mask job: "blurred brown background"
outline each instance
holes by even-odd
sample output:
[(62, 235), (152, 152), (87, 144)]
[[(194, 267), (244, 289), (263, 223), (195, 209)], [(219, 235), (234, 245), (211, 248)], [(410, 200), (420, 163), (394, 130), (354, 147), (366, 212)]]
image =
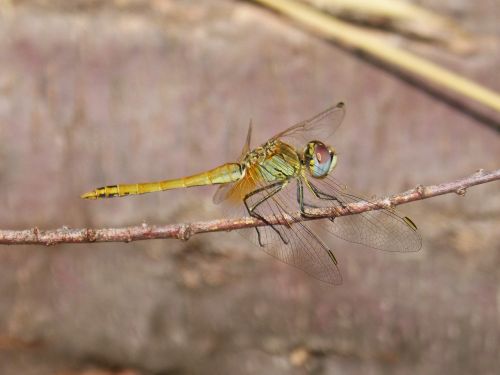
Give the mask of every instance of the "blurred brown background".
[[(416, 185), (450, 181), (482, 169), (499, 168), (500, 140), (497, 132), (365, 60), (308, 33), (275, 14), (250, 3), (226, 0), (194, 1), (129, 0), (113, 1), (0, 1), (0, 228), (6, 229), (70, 227), (176, 223), (220, 217), (222, 212), (210, 200), (215, 188), (202, 188), (103, 201), (82, 201), (79, 194), (103, 184), (155, 180), (198, 172), (237, 157), (250, 119), (254, 122), (254, 145), (295, 122), (311, 116), (340, 100), (347, 102), (347, 117), (337, 134), (340, 162), (336, 175), (358, 191), (380, 195), (406, 190)], [(470, 188), (465, 197), (449, 195), (402, 206), (400, 211), (418, 223), (424, 244), (419, 254), (389, 254), (338, 241), (333, 243), (345, 281), (341, 287), (331, 287), (269, 257), (232, 232), (197, 236), (186, 242), (163, 240), (126, 244), (96, 244), (52, 247), (16, 246), (0, 248), (0, 374), (368, 374), (496, 374), (500, 365), (500, 197), (497, 183)], [(421, 42), (394, 41), (494, 89), (500, 91), (500, 3), (493, 0), (418, 2), (453, 17), (477, 37), (478, 52), (462, 58)]]

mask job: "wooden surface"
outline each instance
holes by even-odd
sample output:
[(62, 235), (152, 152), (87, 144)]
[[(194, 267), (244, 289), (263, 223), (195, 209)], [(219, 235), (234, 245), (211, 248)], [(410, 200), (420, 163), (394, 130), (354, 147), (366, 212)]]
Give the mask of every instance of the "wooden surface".
[[(495, 170), (500, 159), (500, 138), (496, 131), (365, 60), (295, 28), (279, 16), (245, 2), (214, 0), (203, 2), (129, 0), (98, 5), (92, 1), (26, 1), (0, 2), (0, 48), (0, 228), (114, 226), (175, 223), (218, 218), (223, 214), (210, 202), (214, 189), (202, 188), (124, 199), (88, 202), (78, 196), (94, 186), (176, 177), (210, 168), (239, 155), (250, 119), (254, 125), (254, 144), (342, 99), (349, 109), (334, 145), (340, 154), (338, 177), (359, 192), (379, 196), (471, 174), (478, 169)], [(388, 254), (331, 239), (344, 277), (344, 286), (332, 288), (272, 259), (233, 233), (199, 235), (188, 241), (160, 240), (134, 244), (109, 244), (0, 248), (0, 334), (29, 344), (0, 348), (0, 374), (52, 374), (74, 368), (134, 369), (143, 373), (234, 373), (245, 374), (362, 373), (491, 374), (499, 368), (500, 197), (497, 183), (473, 188), (463, 197), (451, 195), (403, 206), (402, 211), (418, 224), (424, 241), (422, 252), (410, 255)], [(408, 44), (408, 48), (499, 91), (500, 42), (499, 4), (483, 0), (473, 3), (450, 1), (438, 5), (477, 35), (478, 53), (460, 58), (421, 43)]]

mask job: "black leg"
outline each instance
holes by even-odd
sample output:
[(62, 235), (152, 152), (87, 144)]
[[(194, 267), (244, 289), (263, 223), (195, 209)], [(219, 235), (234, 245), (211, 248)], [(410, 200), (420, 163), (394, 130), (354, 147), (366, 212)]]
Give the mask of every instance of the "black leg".
[[(306, 207), (319, 209), (323, 207), (321, 207), (307, 203), (304, 199), (303, 188), (303, 184), (302, 182), (299, 178), (297, 181), (297, 200), (299, 204), (300, 210), (302, 216), (308, 218), (313, 218), (316, 216), (315, 215), (308, 213), (305, 209)], [(335, 218), (328, 218), (329, 220), (333, 222)]]
[[(257, 218), (261, 220), (277, 233), (282, 241), (286, 244), (288, 244), (288, 242), (283, 236), (279, 230), (261, 215), (257, 212), (255, 212), (255, 209), (264, 202), (271, 197), (281, 191), (288, 181), (286, 180), (282, 180), (261, 188), (260, 188), (251, 192), (245, 196), (244, 201), (245, 206), (250, 216)], [(261, 198), (254, 204), (250, 207), (247, 201), (250, 197), (263, 192), (265, 192), (265, 196)], [(258, 237), (259, 245), (264, 248), (264, 244), (262, 242), (260, 232), (258, 227), (255, 227)]]
[[(305, 207), (312, 208), (321, 209), (322, 207), (310, 204), (305, 202), (303, 192), (303, 184), (301, 180), (298, 180), (297, 193), (297, 200), (299, 203), (302, 216), (308, 218), (313, 218), (316, 216), (305, 211)], [(318, 199), (325, 200), (333, 200), (338, 202), (342, 208), (346, 207), (344, 203), (337, 198), (331, 195), (321, 192), (318, 188), (308, 181), (306, 182), (311, 189), (313, 193)], [(327, 219), (334, 223), (335, 217), (331, 217)]]
[(323, 200), (333, 200), (338, 202), (342, 208), (346, 208), (346, 205), (336, 197), (325, 193), (320, 191), (317, 187), (310, 182), (308, 180), (308, 183), (316, 197)]
[(299, 204), (301, 215), (305, 217), (312, 217), (312, 215), (308, 214), (305, 210), (306, 205), (308, 207), (317, 208), (305, 202), (304, 203), (303, 185), (302, 180), (298, 179), (297, 180), (297, 200)]

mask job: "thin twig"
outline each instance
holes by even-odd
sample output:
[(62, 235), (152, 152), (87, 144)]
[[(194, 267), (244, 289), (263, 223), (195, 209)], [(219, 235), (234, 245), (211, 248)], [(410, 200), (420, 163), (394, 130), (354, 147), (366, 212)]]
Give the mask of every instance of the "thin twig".
[[(186, 240), (196, 234), (210, 232), (230, 231), (245, 228), (263, 226), (265, 222), (249, 217), (234, 219), (223, 219), (185, 224), (176, 224), (160, 226), (143, 225), (120, 228), (94, 229), (73, 229), (65, 227), (53, 230), (40, 230), (36, 228), (18, 231), (10, 230), (0, 230), (0, 244), (12, 245), (17, 244), (31, 244), (54, 245), (62, 243), (120, 242), (127, 242), (151, 239), (161, 239), (172, 238)], [(311, 210), (317, 216), (313, 219), (301, 217), (300, 212), (293, 213), (286, 221), (266, 218), (271, 224), (287, 224), (299, 221), (312, 220), (323, 218), (349, 215), (377, 209), (393, 207), (398, 205), (446, 194), (453, 193), (464, 195), (468, 187), (493, 181), (500, 180), (500, 169), (490, 172), (481, 170), (470, 176), (451, 182), (427, 186), (420, 186), (402, 193), (369, 202), (363, 201), (350, 204), (343, 208), (336, 207)]]

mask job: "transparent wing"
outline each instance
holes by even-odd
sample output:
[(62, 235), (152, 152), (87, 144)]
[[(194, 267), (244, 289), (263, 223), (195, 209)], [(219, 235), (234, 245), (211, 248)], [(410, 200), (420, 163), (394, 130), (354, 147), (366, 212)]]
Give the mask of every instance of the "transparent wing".
[(245, 142), (240, 155), (240, 160), (243, 160), (246, 155), (251, 149), (251, 145), (252, 129), (252, 122), (250, 121), (249, 125)]
[[(296, 124), (271, 138), (274, 139), (282, 139), (302, 148), (311, 140), (321, 140), (326, 141), (336, 130), (340, 126), (345, 115), (345, 104), (340, 102), (309, 119)], [(241, 190), (242, 185), (247, 186), (249, 185), (248, 181), (242, 183), (233, 191), (232, 189), (235, 185), (235, 183), (220, 186), (213, 197), (213, 202), (219, 204), (230, 196), (232, 192), (237, 191)], [(245, 143), (238, 161), (242, 161), (251, 148), (252, 123), (250, 122)], [(250, 189), (243, 189), (248, 192)]]
[[(240, 232), (267, 253), (279, 260), (302, 270), (317, 279), (335, 285), (341, 284), (342, 278), (332, 251), (312, 231), (308, 222), (295, 222), (289, 225), (269, 225), (257, 228), (250, 228)], [(265, 182), (256, 167), (242, 180), (234, 184), (229, 192), (226, 192), (226, 198), (223, 203), (227, 215), (234, 211), (234, 216), (249, 216), (248, 209), (242, 204), (245, 195), (252, 194), (246, 201), (248, 207), (253, 207), (254, 214), (264, 217), (280, 219), (291, 218), (286, 214), (298, 211), (296, 180), (282, 181), (283, 185)]]
[[(342, 239), (377, 249), (393, 252), (412, 252), (417, 251), (421, 248), (422, 242), (414, 224), (408, 218), (399, 216), (394, 210), (380, 209), (336, 218), (327, 225), (323, 225), (322, 229)], [(332, 177), (328, 176), (323, 179), (311, 179), (310, 183), (320, 191), (323, 199), (319, 199), (309, 192), (305, 201), (311, 205), (319, 207), (332, 206), (341, 207), (352, 202), (371, 202), (367, 199), (361, 198), (348, 192), (347, 188)]]
[(213, 197), (213, 203), (215, 204), (219, 204), (225, 200), (227, 199), (228, 195), (230, 195), (232, 190), (234, 187), (235, 183), (230, 183), (228, 184), (224, 184), (219, 186), (215, 193)]
[[(228, 184), (224, 184), (219, 186), (216, 192), (213, 197), (213, 201), (216, 205), (227, 199), (231, 194), (236, 183), (230, 183)], [(241, 152), (239, 159), (240, 163), (242, 161), (250, 150), (251, 146), (252, 126), (252, 122), (250, 122), (247, 133), (246, 139)], [(241, 187), (237, 190), (241, 190)], [(247, 184), (248, 186), (248, 181)]]
[(341, 124), (345, 114), (345, 104), (342, 102), (339, 103), (331, 107), (311, 118), (297, 124), (274, 136), (272, 139), (279, 139), (295, 141), (293, 144), (304, 146), (308, 141), (316, 140), (327, 141), (330, 136), (336, 131)]

